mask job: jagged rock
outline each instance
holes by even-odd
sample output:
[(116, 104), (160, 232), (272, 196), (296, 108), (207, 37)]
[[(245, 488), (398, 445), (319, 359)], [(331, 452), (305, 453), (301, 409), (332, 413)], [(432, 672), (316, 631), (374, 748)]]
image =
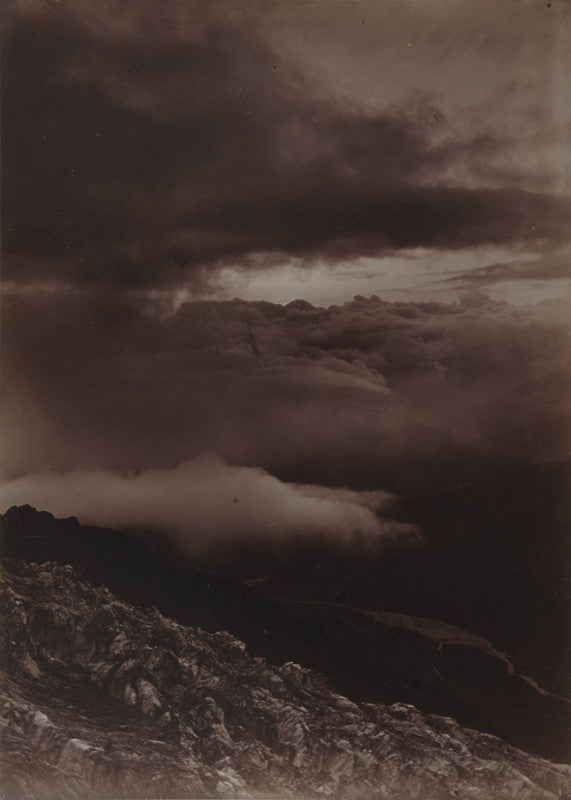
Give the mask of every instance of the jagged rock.
[(22, 800), (27, 795), (50, 800), (92, 796), (122, 798), (127, 796), (205, 798), (288, 797), (384, 800), (443, 800), (462, 797), (483, 800), (551, 800), (571, 791), (571, 767), (554, 764), (518, 750), (495, 737), (464, 728), (449, 718), (425, 714), (409, 704), (356, 703), (336, 693), (324, 677), (289, 661), (280, 667), (250, 656), (242, 643), (226, 633), (212, 634), (175, 623), (154, 610), (143, 610), (116, 600), (106, 589), (85, 584), (73, 570), (53, 564), (27, 565), (13, 561), (2, 577), (2, 635), (5, 646), (5, 675), (0, 702), (5, 800)]

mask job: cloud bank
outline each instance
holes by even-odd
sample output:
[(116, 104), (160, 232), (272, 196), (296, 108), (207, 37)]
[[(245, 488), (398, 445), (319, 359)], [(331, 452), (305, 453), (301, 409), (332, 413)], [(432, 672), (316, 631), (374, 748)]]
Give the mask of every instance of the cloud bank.
[(13, 295), (4, 302), (4, 424), (3, 471), (8, 479), (30, 472), (96, 470), (125, 472), (175, 466), (212, 449), (231, 465), (259, 467), (287, 482), (420, 493), (485, 477), (494, 466), (515, 466), (518, 459), (540, 463), (568, 457), (569, 379), (568, 309), (559, 302), (513, 307), (472, 290), (461, 303), (389, 303), (377, 298), (357, 298), (345, 305), (318, 309), (302, 301), (283, 305), (243, 301), (187, 303), (171, 316), (120, 297), (113, 303), (92, 295)]
[(13, 505), (30, 503), (41, 509), (48, 509), (57, 516), (77, 516), (83, 523), (115, 528), (154, 529), (167, 534), (186, 552), (195, 553), (217, 545), (243, 539), (267, 541), (282, 545), (295, 537), (301, 541), (318, 537), (332, 544), (361, 543), (381, 552), (384, 546), (406, 548), (420, 544), (422, 536), (416, 527), (379, 516), (389, 508), (395, 498), (383, 491), (361, 492), (323, 487), (283, 483), (260, 468), (233, 467), (211, 454), (169, 469), (150, 470), (133, 476), (97, 471), (33, 474), (3, 484), (0, 488), (0, 501), (4, 510)]

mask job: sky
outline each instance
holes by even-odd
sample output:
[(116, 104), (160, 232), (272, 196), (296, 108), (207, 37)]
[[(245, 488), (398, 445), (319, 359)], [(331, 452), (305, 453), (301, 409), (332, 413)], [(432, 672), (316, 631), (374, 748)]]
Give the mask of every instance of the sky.
[[(569, 168), (569, 4), (560, 0), (461, 0), (176, 1), (11, 0), (6, 8), (3, 37), (3, 396), (2, 503), (29, 502), (91, 522), (142, 524), (141, 513), (158, 526), (195, 530), (202, 540), (231, 531), (283, 536), (307, 529), (415, 542), (416, 534), (392, 521), (385, 495), (439, 491), (514, 466), (569, 458), (568, 309), (571, 192)], [(201, 497), (212, 504), (212, 515), (199, 512)]]

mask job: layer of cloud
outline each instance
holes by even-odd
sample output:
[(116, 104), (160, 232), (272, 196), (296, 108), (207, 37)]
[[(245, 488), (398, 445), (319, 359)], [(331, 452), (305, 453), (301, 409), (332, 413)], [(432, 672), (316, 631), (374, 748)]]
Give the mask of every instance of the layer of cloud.
[(98, 298), (92, 295), (13, 295), (4, 302), (3, 474), (13, 478), (30, 471), (71, 470), (145, 470), (176, 465), (212, 449), (231, 464), (264, 468), (282, 480), (361, 489), (424, 492), (484, 477), (496, 466), (509, 466), (513, 459), (545, 461), (568, 457), (568, 309), (556, 302), (515, 308), (472, 290), (461, 303), (389, 303), (377, 298), (356, 298), (340, 307), (316, 308), (301, 300), (285, 305), (242, 301), (186, 303), (172, 316), (151, 301), (144, 311), (140, 298)]
[(171, 535), (183, 550), (194, 553), (216, 545), (242, 539), (268, 541), (282, 545), (294, 538), (323, 538), (330, 543), (349, 544), (358, 542), (379, 551), (385, 546), (406, 548), (420, 544), (421, 534), (414, 526), (382, 517), (379, 512), (386, 511), (395, 498), (382, 491), (360, 492), (316, 486), (282, 483), (262, 469), (229, 466), (217, 456), (210, 454), (170, 469), (155, 469), (133, 476), (122, 476), (113, 472), (81, 471), (66, 473), (32, 474), (3, 484), (0, 488), (2, 511), (15, 504), (30, 503), (39, 508), (48, 509), (57, 516), (77, 516), (82, 523), (117, 528), (154, 529)]
[(568, 251), (538, 258), (518, 259), (508, 262), (502, 262), (491, 264), (455, 275), (447, 279), (448, 281), (457, 282), (467, 285), (476, 285), (486, 287), (498, 283), (510, 281), (560, 281), (571, 278), (571, 255)]
[(246, 3), (145, 2), (114, 4), (83, 2), (38, 2), (12, 3), (4, 46), (4, 158), (5, 277), (17, 281), (59, 279), (78, 284), (136, 287), (183, 283), (200, 287), (214, 268), (228, 263), (257, 269), (288, 257), (334, 261), (419, 247), (457, 249), (485, 244), (551, 248), (566, 238), (571, 204), (550, 185), (522, 178), (520, 166), (512, 164), (513, 131), (470, 132), (469, 124), (451, 126), (433, 102), (421, 97), (370, 112), (321, 90), (306, 71), (288, 61), (286, 49), (271, 45), (276, 33), (261, 11), (259, 21)]

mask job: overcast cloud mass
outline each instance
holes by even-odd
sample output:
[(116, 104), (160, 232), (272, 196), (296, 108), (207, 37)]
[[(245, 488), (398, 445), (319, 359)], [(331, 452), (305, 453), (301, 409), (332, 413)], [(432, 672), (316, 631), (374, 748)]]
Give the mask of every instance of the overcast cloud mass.
[[(5, 16), (3, 58), (3, 354), (4, 502), (42, 503), (102, 524), (142, 524), (140, 513), (171, 528), (218, 537), (228, 524), (239, 533), (294, 529), (410, 536), (377, 514), (381, 491), (417, 494), (436, 491), (519, 464), (569, 458), (568, 316), (570, 191), (569, 177), (568, 5), (561, 2), (325, 2), (293, 3), (11, 0)], [(199, 496), (211, 496), (217, 485), (249, 497), (238, 513), (209, 515)], [(169, 512), (146, 490), (156, 481)]]
[[(448, 14), (448, 3), (373, 4), (310, 4), (297, 15), (291, 4), (160, 2), (121, 3), (32, 2), (13, 3), (4, 52), (5, 112), (6, 280), (51, 280), (129, 288), (207, 282), (213, 265), (257, 266), (295, 258), (336, 262), (412, 248), (463, 249), (485, 244), (539, 250), (558, 248), (566, 239), (570, 205), (557, 148), (563, 145), (557, 90), (561, 4), (508, 4), (476, 3), (463, 14)], [(338, 46), (347, 21), (356, 44), (364, 45), (370, 58), (361, 80), (373, 86), (371, 104), (328, 90), (319, 41), (310, 42), (318, 21)], [(497, 81), (467, 109), (461, 86), (442, 91), (456, 67), (470, 90), (475, 79), (471, 71), (490, 61), (480, 82)], [(417, 81), (402, 80), (401, 94), (382, 103), (383, 89), (374, 91), (375, 84), (397, 84), (403, 59), (410, 72), (411, 51)], [(302, 39), (304, 17), (310, 30), (308, 47), (294, 60), (285, 40)], [(447, 76), (438, 92), (431, 83), (443, 72)], [(362, 42), (353, 30), (358, 23), (368, 33)], [(336, 72), (350, 59), (343, 46)], [(378, 59), (378, 49), (392, 54), (392, 63)], [(347, 71), (354, 81), (358, 63), (348, 62)], [(313, 54), (316, 68), (306, 66)]]

